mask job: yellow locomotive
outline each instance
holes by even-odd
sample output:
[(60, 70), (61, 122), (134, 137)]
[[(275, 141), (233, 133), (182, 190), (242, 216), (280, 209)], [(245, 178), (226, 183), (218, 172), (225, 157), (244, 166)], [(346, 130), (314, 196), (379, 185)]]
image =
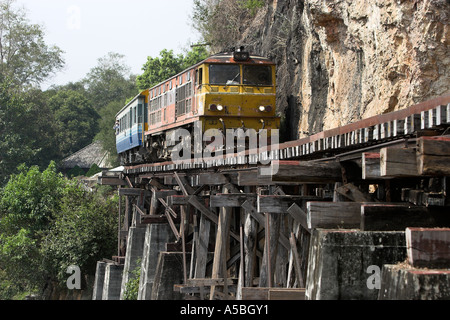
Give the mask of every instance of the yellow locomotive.
[(280, 118), (276, 116), (276, 65), (267, 58), (251, 55), (241, 48), (232, 52), (216, 54), (153, 87), (143, 91), (121, 110), (117, 115), (119, 126), (116, 138), (117, 150), (123, 164), (143, 163), (170, 160), (171, 150), (166, 137), (178, 129), (182, 128), (194, 134), (194, 125), (200, 124), (203, 133), (215, 129), (225, 133), (225, 130), (238, 128), (260, 130), (265, 128), (269, 132), (273, 129), (279, 129), (280, 123)]

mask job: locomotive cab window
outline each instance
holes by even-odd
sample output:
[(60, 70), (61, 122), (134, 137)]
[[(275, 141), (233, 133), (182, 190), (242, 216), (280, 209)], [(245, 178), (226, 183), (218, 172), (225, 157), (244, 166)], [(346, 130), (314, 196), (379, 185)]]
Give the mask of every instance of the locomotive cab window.
[(237, 65), (212, 64), (209, 68), (209, 79), (210, 84), (215, 85), (240, 85), (240, 67), (241, 66)]
[(272, 69), (270, 66), (250, 65), (244, 65), (243, 68), (244, 81), (244, 85), (270, 86), (273, 84), (272, 77)]

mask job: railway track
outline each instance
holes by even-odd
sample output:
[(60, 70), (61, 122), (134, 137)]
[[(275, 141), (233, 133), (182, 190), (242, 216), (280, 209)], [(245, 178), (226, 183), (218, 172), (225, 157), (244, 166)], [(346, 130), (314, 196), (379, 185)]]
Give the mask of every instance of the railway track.
[(443, 134), (450, 124), (450, 95), (440, 97), (398, 111), (372, 117), (334, 129), (328, 130), (297, 140), (283, 143), (256, 150), (248, 150), (243, 154), (234, 154), (198, 160), (194, 159), (180, 163), (166, 162), (128, 166), (124, 170), (124, 175), (131, 175), (164, 172), (169, 172), (177, 170), (218, 169), (236, 166), (243, 166), (250, 167), (252, 163), (265, 163), (275, 160), (320, 160), (358, 149), (369, 149), (387, 142), (393, 141), (392, 144), (407, 139), (425, 135), (438, 135)]
[[(371, 263), (371, 267), (402, 262), (407, 258), (404, 241), (406, 228), (425, 227), (450, 227), (447, 177), (450, 173), (450, 134), (450, 94), (399, 111), (373, 117), (297, 140), (242, 153), (204, 159), (194, 159), (180, 163), (168, 162), (127, 166), (120, 173), (108, 172), (99, 177), (99, 184), (118, 185), (121, 202), (118, 230), (118, 255), (103, 261), (123, 268), (123, 276), (125, 280), (138, 261), (142, 261), (140, 299), (321, 299), (378, 299), (380, 290), (367, 290), (365, 276), (367, 267), (364, 263)], [(343, 237), (342, 231), (349, 238), (341, 243), (319, 244), (332, 233), (335, 239)], [(335, 287), (321, 290), (317, 283), (325, 279)], [(332, 279), (326, 278), (334, 271), (338, 262), (342, 271)], [(147, 249), (156, 243), (159, 250), (156, 255)], [(344, 253), (345, 241), (352, 244), (350, 253)], [(154, 231), (165, 235), (158, 240), (152, 239)], [(334, 251), (321, 253), (330, 244)], [(349, 263), (339, 262), (345, 254)], [(138, 251), (135, 243), (145, 243)], [(136, 240), (138, 230), (144, 239)], [(335, 261), (324, 262), (329, 255)]]

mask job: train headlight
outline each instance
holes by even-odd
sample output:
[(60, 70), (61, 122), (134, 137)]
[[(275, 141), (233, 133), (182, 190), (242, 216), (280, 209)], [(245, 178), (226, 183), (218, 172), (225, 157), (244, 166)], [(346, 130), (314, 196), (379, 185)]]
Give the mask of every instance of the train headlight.
[(259, 106), (259, 111), (262, 112), (270, 112), (272, 111), (272, 107), (270, 106)]
[(212, 111), (223, 111), (224, 109), (224, 107), (223, 106), (219, 104), (219, 105), (214, 104), (210, 104), (209, 106), (209, 110)]

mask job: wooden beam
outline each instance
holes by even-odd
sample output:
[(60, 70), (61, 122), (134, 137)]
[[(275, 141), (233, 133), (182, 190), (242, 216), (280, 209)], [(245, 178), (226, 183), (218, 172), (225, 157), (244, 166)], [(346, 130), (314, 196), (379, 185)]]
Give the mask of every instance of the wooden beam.
[(204, 278), (206, 275), (207, 258), (208, 252), (210, 233), (210, 227), (211, 223), (204, 215), (200, 215), (199, 231), (197, 247), (197, 254), (195, 266), (195, 278)]
[(268, 300), (269, 287), (243, 287), (242, 290), (242, 300)]
[(307, 217), (308, 229), (321, 228), (326, 228), (330, 229), (339, 228), (344, 228), (348, 229), (353, 228), (359, 228), (361, 221), (361, 203), (349, 202), (307, 202)]
[[(270, 177), (272, 182), (283, 182), (306, 183), (332, 183), (336, 181), (340, 181), (342, 179), (341, 168), (340, 164), (335, 161), (318, 162), (308, 161), (272, 161), (270, 168)], [(258, 177), (265, 177), (262, 174), (262, 170), (268, 168), (259, 168)]]
[(356, 202), (372, 202), (373, 200), (371, 196), (366, 192), (361, 191), (361, 190), (354, 185), (350, 183), (349, 183), (335, 189), (338, 193), (350, 200)]
[[(221, 278), (219, 277), (227, 278), (228, 271), (226, 267), (227, 252), (229, 247), (230, 241), (229, 242), (230, 231), (232, 212), (231, 208), (220, 208), (219, 212), (218, 225), (217, 231), (212, 272), (212, 278)], [(216, 288), (215, 286), (211, 286), (210, 296), (212, 300), (214, 298)], [(224, 289), (225, 294), (227, 297), (227, 287), (225, 284)], [(224, 193), (228, 193), (228, 190), (224, 188)]]
[(100, 176), (99, 178), (98, 176), (98, 184), (102, 185), (117, 186), (126, 186), (127, 184), (128, 183), (124, 180), (117, 177)]
[(195, 190), (188, 184), (185, 178), (186, 177), (180, 177), (177, 172), (174, 172), (174, 176), (177, 182), (177, 183), (181, 190), (184, 195), (190, 195), (194, 194)]
[(225, 184), (229, 182), (229, 180), (224, 174), (211, 172), (209, 173), (200, 173), (198, 176), (198, 182), (201, 186), (203, 184), (210, 185), (221, 185)]
[(378, 179), (381, 177), (380, 170), (380, 153), (363, 153), (362, 156), (362, 179)]
[(436, 222), (430, 213), (429, 209), (425, 207), (416, 206), (405, 204), (361, 204), (361, 224), (360, 229), (363, 231), (403, 231), (408, 227), (432, 227), (436, 225)]
[(265, 213), (266, 217), (266, 235), (265, 248), (261, 267), (259, 287), (271, 287), (273, 284), (273, 277), (275, 269), (275, 264), (277, 256), (279, 237), (280, 237), (281, 215), (273, 213)]
[(216, 213), (205, 207), (205, 205), (200, 202), (196, 197), (192, 196), (191, 195), (188, 199), (188, 203), (192, 205), (209, 219), (216, 224), (218, 224), (218, 220), (219, 221), (217, 216)]
[(306, 290), (303, 288), (270, 288), (268, 292), (268, 300), (282, 300), (286, 301), (293, 300), (306, 300), (306, 298), (305, 294)]
[(237, 182), (238, 186), (255, 186), (266, 185), (270, 185), (274, 184), (270, 176), (259, 176), (258, 173), (258, 169), (253, 169), (255, 170), (247, 170), (238, 172), (237, 178)]
[(445, 206), (446, 200), (446, 195), (444, 192), (436, 193), (437, 192), (432, 193), (426, 192), (422, 190), (412, 190), (408, 188), (403, 188), (401, 194), (401, 200), (407, 202), (420, 206)]
[[(252, 203), (248, 201), (247, 201), (242, 204), (242, 208), (244, 208), (259, 224), (261, 226), (264, 228), (266, 227), (266, 220), (263, 214), (259, 213)], [(279, 239), (280, 243), (287, 249), (291, 248), (290, 247), (288, 238), (282, 234), (280, 234)]]
[(148, 190), (144, 189), (134, 188), (120, 188), (119, 191), (119, 195), (122, 196), (142, 196), (140, 195), (148, 196)]
[(192, 286), (209, 286), (207, 287), (214, 286), (221, 286), (225, 285), (225, 283), (228, 285), (236, 285), (238, 281), (238, 279), (234, 278), (197, 278), (193, 279), (188, 279), (187, 281), (187, 285)]
[(450, 137), (422, 137), (418, 140), (417, 155), (417, 162), (418, 172), (420, 175), (431, 176), (446, 176), (450, 175), (450, 166), (448, 165), (450, 162)]
[(161, 189), (166, 189), (167, 191), (168, 187), (159, 182), (159, 180), (155, 178), (151, 178), (149, 182), (149, 186), (150, 185), (158, 189), (163, 190)]
[(412, 177), (418, 175), (417, 166), (416, 155), (416, 151), (412, 148), (382, 148), (380, 151), (380, 175), (383, 177)]
[[(216, 213), (207, 208), (194, 196), (190, 196), (188, 203), (192, 205), (209, 219), (216, 224), (220, 223), (219, 222), (218, 215), (217, 217)], [(232, 232), (231, 231), (231, 236), (238, 241), (239, 241), (240, 237), (236, 233)]]
[(263, 215), (257, 211), (257, 210), (254, 206), (250, 201), (245, 201), (241, 206), (257, 221), (259, 225), (264, 227), (265, 225), (265, 220)]
[(158, 199), (160, 203), (164, 206), (166, 211), (170, 213), (173, 217), (173, 218), (177, 218), (178, 216), (176, 212), (163, 200), (165, 199), (160, 198)]
[(312, 196), (295, 196), (287, 195), (283, 196), (269, 195), (258, 195), (257, 200), (257, 211), (263, 213), (267, 212), (276, 213), (286, 213), (288, 208), (294, 203), (298, 204), (299, 206), (303, 206), (304, 202), (309, 201), (318, 200), (320, 197)]
[(213, 207), (241, 207), (241, 206), (244, 202), (248, 200), (251, 201), (255, 201), (256, 199), (256, 194), (249, 194), (239, 193), (235, 194), (232, 193), (228, 194), (218, 194), (210, 196), (210, 206)]
[(303, 276), (301, 270), (301, 263), (297, 247), (297, 240), (293, 232), (291, 232), (290, 240), (291, 250), (292, 254), (293, 252), (294, 266), (296, 276), (299, 282), (300, 286), (304, 286), (304, 281)]
[(165, 215), (142, 215), (141, 218), (141, 224), (164, 224), (168, 223), (167, 219)]
[[(256, 221), (246, 209), (245, 212), (244, 238), (243, 244), (244, 246), (244, 281), (243, 286), (248, 287), (252, 285), (254, 276), (256, 262), (257, 237), (257, 233), (258, 229)], [(241, 292), (242, 295), (242, 289)]]
[(307, 217), (307, 213), (300, 208), (295, 202), (292, 206), (287, 209), (287, 212), (292, 216), (294, 220), (300, 224), (305, 230), (310, 231), (308, 227)]

